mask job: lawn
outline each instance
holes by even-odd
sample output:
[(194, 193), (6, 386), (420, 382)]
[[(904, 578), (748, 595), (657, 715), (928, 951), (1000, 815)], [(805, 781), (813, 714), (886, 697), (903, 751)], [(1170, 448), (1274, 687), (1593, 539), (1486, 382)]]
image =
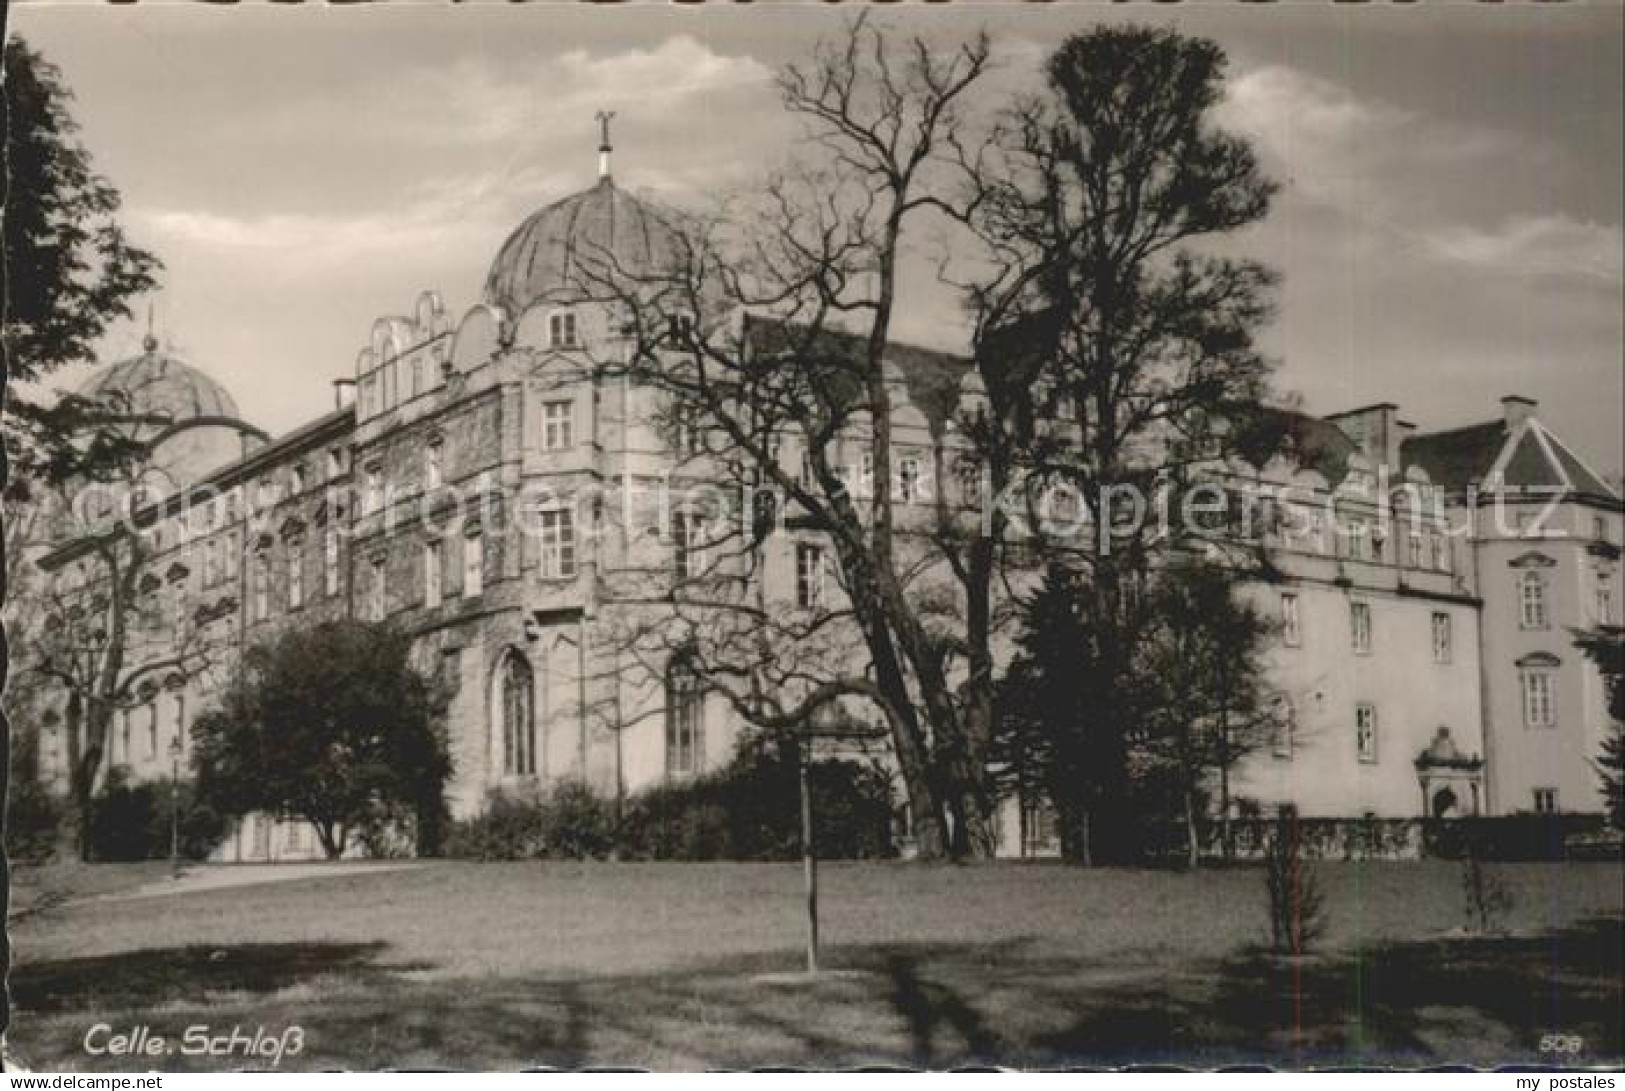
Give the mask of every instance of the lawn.
[[(130, 1068), (131, 1061), (86, 1055), (83, 1035), (97, 1021), (179, 1037), (188, 1026), (303, 1029), (304, 1049), (282, 1067), (491, 1067), (628, 1065), (652, 1068), (893, 1065), (1232, 1064), (1506, 1064), (1563, 1060), (1538, 1050), (1544, 1034), (1578, 1036), (1592, 1064), (1622, 1057), (1621, 867), (1614, 863), (1496, 866), (1513, 899), (1504, 938), (1465, 939), (1459, 866), (1435, 862), (1320, 865), (1331, 917), (1322, 953), (1294, 965), (1258, 953), (1267, 932), (1260, 873), (1255, 869), (1186, 873), (1007, 864), (960, 868), (896, 864), (828, 865), (821, 871), (827, 964), (843, 971), (809, 982), (775, 975), (798, 968), (802, 941), (800, 870), (773, 864), (432, 864), (418, 869), (296, 881), (136, 900), (104, 899), (60, 907), (13, 922), (14, 1047), (40, 1068)], [(168, 1055), (144, 1067), (208, 1067), (199, 1057)]]

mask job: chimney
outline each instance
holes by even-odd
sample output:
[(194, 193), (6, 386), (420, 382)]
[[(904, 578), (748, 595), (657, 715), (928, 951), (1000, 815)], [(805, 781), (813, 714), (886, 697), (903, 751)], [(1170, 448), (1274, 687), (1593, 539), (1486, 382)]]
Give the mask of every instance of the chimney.
[(1535, 400), (1521, 395), (1505, 395), (1500, 400), (1503, 407), (1505, 424), (1509, 430), (1515, 428), (1534, 416), (1539, 403)]

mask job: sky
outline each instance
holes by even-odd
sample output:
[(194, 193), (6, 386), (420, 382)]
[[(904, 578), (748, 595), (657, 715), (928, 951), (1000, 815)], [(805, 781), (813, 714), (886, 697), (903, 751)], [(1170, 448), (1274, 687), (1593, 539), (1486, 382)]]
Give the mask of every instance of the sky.
[[(249, 419), (276, 434), (332, 407), (332, 379), (349, 374), (376, 316), (407, 312), (421, 289), (438, 290), (455, 316), (476, 303), (492, 256), (526, 214), (596, 181), (596, 110), (613, 110), (616, 183), (680, 206), (747, 189), (795, 152), (797, 132), (774, 96), (773, 74), (840, 29), (849, 5), (272, 6), (44, 4), (13, 7), (10, 27), (62, 68), (94, 163), (122, 191), (127, 229), (166, 264), (154, 305), (158, 337), (228, 387)], [(1157, 21), (1219, 41), (1231, 59), (1220, 123), (1251, 138), (1282, 191), (1268, 219), (1235, 243), (1282, 273), (1278, 313), (1263, 342), (1280, 366), (1276, 384), (1318, 414), (1389, 400), (1425, 432), (1493, 417), (1504, 393), (1538, 398), (1542, 417), (1606, 475), (1625, 466), (1622, 251), (1625, 6), (1620, 3), (1336, 5), (1318, 3), (1107, 6), (1091, 4), (889, 6), (888, 25), (946, 49), (985, 27), (1001, 65), (977, 103), (987, 108), (1035, 80), (1045, 54), (1067, 36), (1106, 20)], [(907, 267), (898, 337), (949, 350), (965, 348), (954, 303), (919, 259)], [(145, 329), (145, 301), (101, 346), (107, 362), (135, 354)]]

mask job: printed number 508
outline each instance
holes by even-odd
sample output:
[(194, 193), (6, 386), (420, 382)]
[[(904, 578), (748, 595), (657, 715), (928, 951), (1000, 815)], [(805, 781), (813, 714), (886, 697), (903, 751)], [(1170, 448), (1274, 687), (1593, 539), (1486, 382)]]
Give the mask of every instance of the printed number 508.
[(1544, 1034), (1540, 1039), (1539, 1051), (1543, 1053), (1576, 1053), (1581, 1051), (1584, 1045), (1582, 1037), (1577, 1035), (1553, 1034)]

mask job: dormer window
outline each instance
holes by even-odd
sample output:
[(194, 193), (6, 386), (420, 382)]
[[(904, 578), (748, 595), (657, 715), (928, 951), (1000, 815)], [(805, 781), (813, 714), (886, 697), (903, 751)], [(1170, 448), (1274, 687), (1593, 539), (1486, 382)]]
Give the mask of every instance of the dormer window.
[(577, 317), (573, 311), (558, 311), (549, 315), (549, 345), (553, 348), (571, 349), (578, 347)]
[(298, 464), (292, 467), (290, 474), (292, 492), (295, 494), (302, 493), (306, 488), (308, 481), (307, 471), (303, 464)]

